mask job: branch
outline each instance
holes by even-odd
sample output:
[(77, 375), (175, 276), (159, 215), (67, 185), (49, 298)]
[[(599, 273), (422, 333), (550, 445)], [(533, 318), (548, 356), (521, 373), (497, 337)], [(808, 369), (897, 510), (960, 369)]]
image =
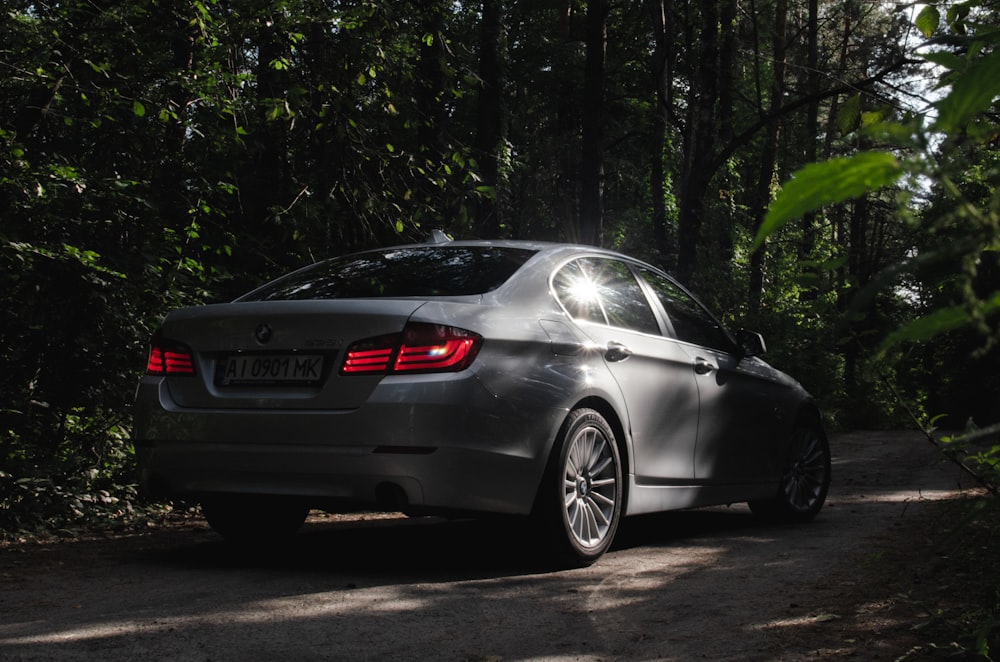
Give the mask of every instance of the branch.
[(843, 84), (802, 97), (763, 116), (730, 140), (728, 144), (717, 154), (710, 166), (712, 174), (721, 168), (736, 151), (748, 142), (759, 131), (772, 121), (810, 104), (845, 93), (862, 89), (876, 82), (914, 61), (904, 58), (894, 62), (873, 75), (861, 80)]

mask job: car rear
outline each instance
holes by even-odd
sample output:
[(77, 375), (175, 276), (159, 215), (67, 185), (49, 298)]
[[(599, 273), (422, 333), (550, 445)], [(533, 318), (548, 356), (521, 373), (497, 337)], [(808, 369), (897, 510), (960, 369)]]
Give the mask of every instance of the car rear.
[(353, 506), (528, 513), (552, 435), (565, 413), (556, 395), (524, 398), (524, 382), (537, 383), (533, 368), (518, 374), (521, 364), (544, 366), (550, 343), (532, 308), (502, 305), (498, 292), (535, 251), (489, 247), (483, 249), (423, 248), (376, 252), (291, 274), (234, 302), (179, 310), (169, 314), (151, 341), (147, 370), (138, 387), (135, 410), (136, 445), (144, 488), (154, 496), (202, 498), (236, 494), (299, 497), (312, 506), (343, 510)]

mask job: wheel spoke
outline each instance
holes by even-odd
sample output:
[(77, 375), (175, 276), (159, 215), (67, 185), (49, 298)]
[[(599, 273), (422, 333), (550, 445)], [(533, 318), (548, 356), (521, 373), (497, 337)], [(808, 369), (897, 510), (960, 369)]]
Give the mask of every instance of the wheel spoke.
[(592, 492), (590, 496), (591, 500), (595, 502), (595, 507), (599, 507), (604, 506), (608, 511), (612, 510), (615, 504), (615, 500), (599, 492)]
[(599, 475), (603, 473), (608, 467), (612, 465), (613, 460), (609, 454), (601, 460), (600, 458), (596, 458), (599, 460), (599, 464), (589, 469), (590, 473), (593, 475)]
[(587, 531), (587, 542), (596, 542), (602, 535), (602, 528), (597, 521), (597, 517), (600, 513), (599, 509), (595, 507), (588, 500), (584, 500), (584, 512), (586, 513)]

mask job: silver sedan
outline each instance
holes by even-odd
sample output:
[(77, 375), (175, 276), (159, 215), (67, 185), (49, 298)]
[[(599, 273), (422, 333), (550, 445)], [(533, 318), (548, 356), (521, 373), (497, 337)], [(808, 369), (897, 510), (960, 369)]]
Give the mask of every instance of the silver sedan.
[(147, 369), (137, 388), (134, 431), (143, 487), (154, 497), (199, 500), (209, 524), (229, 540), (261, 540), (294, 533), (310, 510), (380, 509), (413, 513), (530, 515), (544, 536), (543, 549), (564, 565), (591, 564), (608, 549), (623, 515), (748, 501), (756, 515), (800, 522), (814, 517), (824, 504), (830, 480), (830, 453), (816, 403), (796, 381), (762, 361), (763, 339), (752, 332), (733, 337), (686, 289), (656, 267), (614, 252), (586, 246), (541, 243), (444, 241), (370, 251), (327, 260), (291, 273), (228, 303), (176, 310), (167, 316), (151, 341)]

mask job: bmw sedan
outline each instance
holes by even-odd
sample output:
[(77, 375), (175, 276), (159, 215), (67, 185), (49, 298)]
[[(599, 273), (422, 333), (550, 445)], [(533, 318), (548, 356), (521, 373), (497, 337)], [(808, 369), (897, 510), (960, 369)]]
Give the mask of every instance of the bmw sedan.
[(764, 341), (757, 333), (730, 334), (691, 293), (658, 268), (615, 252), (587, 246), (509, 241), (440, 241), (369, 251), (326, 260), (288, 274), (229, 303), (186, 308), (169, 313), (151, 340), (146, 371), (137, 388), (134, 431), (143, 487), (153, 497), (198, 500), (210, 525), (229, 540), (264, 540), (297, 531), (310, 509), (344, 512), (357, 509), (460, 515), (495, 514), (530, 516), (544, 537), (544, 549), (564, 565), (588, 565), (608, 550), (623, 516), (746, 501), (755, 514), (775, 521), (806, 521), (822, 508), (830, 481), (830, 451), (816, 403), (796, 381), (763, 361)]

